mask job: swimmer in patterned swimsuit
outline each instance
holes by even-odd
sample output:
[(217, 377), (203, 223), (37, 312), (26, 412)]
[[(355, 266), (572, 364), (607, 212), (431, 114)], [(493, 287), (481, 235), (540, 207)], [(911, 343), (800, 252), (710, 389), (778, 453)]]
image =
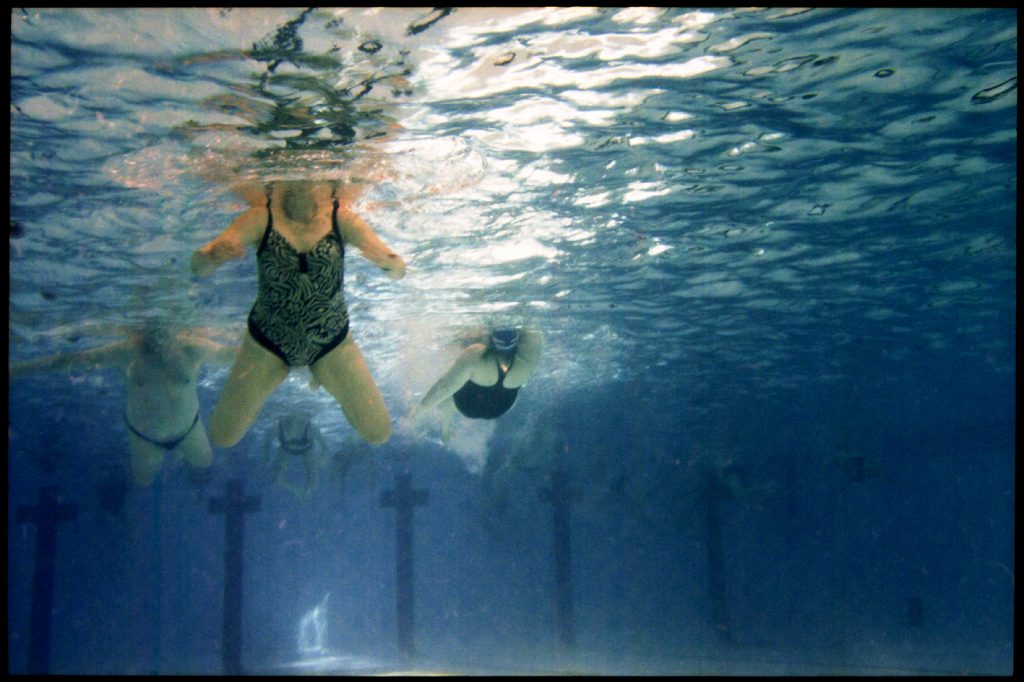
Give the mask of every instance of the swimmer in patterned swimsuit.
[(342, 198), (330, 183), (287, 181), (274, 183), (262, 198), (234, 220), (226, 230), (192, 255), (191, 271), (198, 276), (208, 275), (224, 262), (244, 256), (246, 246), (257, 247), (258, 293), (239, 352), (210, 421), (210, 437), (218, 447), (233, 447), (247, 432), (269, 396), (295, 366), (308, 366), (315, 381), (330, 391), (357, 432), (370, 443), (384, 443), (391, 435), (391, 420), (382, 396), (357, 345), (349, 334), (342, 282), (345, 245), (355, 245), (367, 259), (384, 269), (393, 280), (405, 275), (405, 262), (385, 245), (365, 221), (351, 210), (352, 190)]

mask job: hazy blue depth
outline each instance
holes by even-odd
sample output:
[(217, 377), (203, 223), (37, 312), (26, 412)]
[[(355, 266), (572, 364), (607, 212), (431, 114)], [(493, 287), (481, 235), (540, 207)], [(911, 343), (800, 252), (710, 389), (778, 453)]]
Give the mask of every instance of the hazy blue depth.
[[(763, 674), (1010, 673), (1013, 667), (1017, 155), (1017, 12), (1008, 10), (554, 9), (266, 9), (12, 10), (9, 354), (13, 361), (116, 342), (114, 329), (154, 319), (209, 328), (237, 340), (257, 289), (252, 254), (199, 281), (189, 275), (189, 255), (220, 232), (243, 207), (229, 184), (311, 177), (364, 184), (359, 212), (408, 263), (408, 276), (396, 283), (350, 252), (344, 280), (353, 331), (393, 415), (395, 435), (381, 447), (362, 445), (326, 390), (310, 391), (306, 370), (291, 373), (237, 447), (217, 451), (210, 480), (197, 482), (170, 456), (154, 486), (128, 489), (123, 507), (113, 504), (128, 462), (124, 380), (113, 370), (34, 374), (9, 383), (8, 672), (26, 673), (36, 531), (17, 516), (49, 484), (78, 512), (58, 529), (50, 672), (66, 674), (221, 673), (225, 519), (208, 508), (238, 478), (262, 508), (246, 516), (242, 661), (246, 672), (393, 670), (399, 666), (395, 610), (395, 513), (379, 502), (403, 471), (430, 499), (414, 513), (417, 670)], [(431, 420), (414, 428), (401, 420), (455, 357), (454, 338), (468, 327), (527, 324), (545, 334), (542, 361), (511, 412), (492, 422), (462, 420), (447, 444)], [(263, 453), (281, 415), (310, 414), (335, 457), (307, 503), (274, 483)], [(557, 471), (569, 478), (575, 646), (559, 653), (556, 641), (551, 505), (540, 496)], [(210, 364), (200, 377), (201, 420), (208, 421), (229, 368)], [(299, 637), (306, 614), (325, 628), (319, 645)]]

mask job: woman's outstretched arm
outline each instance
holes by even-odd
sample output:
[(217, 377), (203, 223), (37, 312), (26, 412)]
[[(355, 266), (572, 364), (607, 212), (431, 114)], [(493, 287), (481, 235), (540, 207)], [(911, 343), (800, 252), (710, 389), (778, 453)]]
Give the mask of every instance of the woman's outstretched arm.
[(229, 226), (215, 238), (194, 252), (191, 258), (190, 265), (193, 274), (200, 277), (209, 275), (226, 261), (243, 257), (247, 246), (255, 246), (259, 244), (268, 220), (268, 213), (266, 207), (254, 206), (235, 218)]
[(124, 368), (136, 352), (135, 343), (131, 339), (92, 349), (58, 354), (9, 363), (9, 375), (12, 379), (32, 373), (49, 372), (63, 373), (81, 370), (89, 371), (111, 367)]
[(391, 279), (398, 280), (404, 276), (406, 269), (405, 261), (384, 243), (365, 220), (349, 209), (342, 207), (337, 214), (345, 242), (356, 246), (365, 258), (387, 272)]
[(474, 368), (488, 348), (482, 344), (474, 344), (466, 349), (458, 358), (451, 368), (430, 388), (422, 400), (413, 410), (413, 415), (417, 415), (434, 407), (457, 392), (470, 378)]

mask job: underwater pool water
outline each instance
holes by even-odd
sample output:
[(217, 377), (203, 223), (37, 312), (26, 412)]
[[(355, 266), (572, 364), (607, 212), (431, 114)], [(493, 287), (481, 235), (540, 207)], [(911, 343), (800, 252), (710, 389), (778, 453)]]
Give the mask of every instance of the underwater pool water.
[[(397, 666), (395, 513), (379, 502), (403, 472), (429, 497), (414, 513), (416, 649), (420, 669), (666, 673), (1010, 672), (1013, 656), (1017, 14), (1010, 10), (566, 8), (12, 10), (9, 354), (12, 361), (97, 347), (152, 319), (208, 328), (237, 341), (257, 289), (251, 255), (200, 281), (189, 274), (189, 255), (223, 229), (244, 205), (231, 186), (297, 178), (338, 181), (364, 188), (355, 208), (409, 264), (399, 283), (349, 253), (344, 284), (353, 330), (396, 424), (388, 444), (362, 445), (328, 393), (293, 371), (237, 446), (217, 451), (209, 476), (198, 480), (170, 456), (153, 487), (125, 483), (124, 381), (111, 369), (20, 376), (9, 383), (8, 672), (27, 672), (36, 528), (18, 514), (49, 484), (78, 512), (58, 527), (50, 671), (64, 674), (221, 673), (225, 519), (209, 506), (237, 478), (261, 508), (246, 515), (241, 656), (249, 673), (301, 663), (300, 624), (322, 602), (326, 644), (315, 651), (353, 666)], [(525, 324), (544, 333), (542, 360), (511, 411), (496, 422), (460, 421), (447, 443), (434, 423), (411, 427), (401, 420), (455, 357), (455, 336), (474, 326)], [(281, 416), (305, 414), (325, 436), (327, 465), (312, 498), (302, 501), (276, 483), (264, 460)], [(567, 476), (573, 598), (574, 645), (559, 647), (549, 487), (557, 471)], [(199, 378), (200, 418), (207, 422), (229, 368), (210, 364)]]

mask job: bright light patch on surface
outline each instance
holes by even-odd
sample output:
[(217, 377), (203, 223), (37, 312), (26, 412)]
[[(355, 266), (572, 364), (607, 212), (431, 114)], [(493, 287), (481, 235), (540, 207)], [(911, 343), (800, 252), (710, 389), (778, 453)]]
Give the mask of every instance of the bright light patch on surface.
[(757, 144), (752, 142), (748, 142), (737, 147), (731, 148), (727, 154), (731, 157), (737, 157), (747, 152), (753, 151), (758, 148)]
[(569, 90), (559, 93), (559, 97), (569, 100), (581, 106), (624, 108), (632, 108), (641, 104), (648, 98), (665, 92), (659, 89), (639, 89), (624, 93), (608, 93), (579, 90)]
[(663, 57), (673, 52), (678, 45), (694, 42), (701, 37), (697, 34), (679, 31), (673, 27), (652, 33), (636, 34), (629, 33), (619, 34), (587, 35), (583, 34), (551, 35), (538, 38), (531, 42), (531, 47), (544, 48), (545, 56), (571, 60), (589, 57), (596, 57), (603, 61), (612, 61), (635, 58), (648, 59)]
[(616, 13), (611, 19), (618, 23), (631, 23), (641, 25), (645, 25), (657, 22), (665, 11), (664, 8), (650, 7), (631, 7)]
[(673, 78), (684, 79), (696, 76), (729, 66), (731, 62), (729, 58), (701, 56), (694, 58), (682, 63), (642, 65), (632, 64), (606, 68), (596, 73), (588, 73), (589, 77), (580, 81), (587, 87), (602, 87), (619, 80), (629, 80), (645, 78)]
[(499, 71), (477, 65), (466, 68), (456, 68), (452, 56), (437, 51), (434, 57), (421, 66), (420, 73), (428, 87), (430, 96), (440, 101), (463, 98), (485, 98), (516, 90), (537, 91), (547, 87), (585, 90), (602, 88), (616, 81), (650, 78), (667, 79), (683, 79), (693, 77), (729, 66), (732, 60), (723, 56), (700, 56), (681, 62), (649, 64), (633, 63), (619, 64), (586, 71), (570, 70), (558, 65), (554, 59), (544, 61), (538, 56), (520, 63), (515, 62), (507, 68)]
[(683, 112), (670, 112), (666, 114), (663, 120), (670, 123), (680, 122), (686, 120), (694, 118), (695, 117), (691, 114)]
[[(506, 240), (492, 237), (487, 245), (454, 250), (439, 258), (439, 263), (463, 266), (491, 266), (512, 263), (536, 258), (553, 259), (559, 255), (558, 249), (547, 246), (533, 238), (521, 237)], [(524, 275), (524, 272), (513, 276), (503, 276), (495, 275), (484, 277), (477, 273), (470, 273), (471, 277), (480, 284), (500, 284), (515, 280)]]
[(636, 182), (629, 185), (629, 191), (623, 196), (623, 203), (637, 202), (652, 198), (669, 194), (673, 189), (660, 182), (649, 183), (641, 182)]
[(589, 125), (602, 126), (611, 124), (617, 112), (606, 110), (579, 110), (557, 100), (541, 97), (525, 99), (512, 106), (499, 109), (492, 109), (487, 116), (488, 120), (516, 125), (529, 125), (544, 121), (553, 121), (562, 126), (569, 126), (572, 121), (579, 120)]
[(678, 23), (685, 28), (690, 29), (696, 29), (704, 27), (714, 21), (716, 17), (712, 12), (695, 11), (687, 13), (675, 18), (674, 22)]
[(544, 25), (549, 26), (555, 26), (576, 21), (594, 16), (599, 12), (599, 8), (589, 7), (571, 7), (557, 10), (547, 15), (543, 21)]
[(533, 165), (523, 168), (515, 177), (525, 185), (542, 186), (565, 184), (573, 181), (574, 175), (558, 173), (544, 168)]
[(711, 47), (710, 50), (717, 52), (728, 52), (739, 48), (755, 40), (762, 40), (772, 38), (774, 34), (759, 32), (733, 38), (722, 43)]
[(550, 9), (530, 9), (489, 7), (487, 8), (464, 8), (459, 10), (462, 20), (448, 27), (445, 43), (447, 47), (455, 49), (467, 47), (481, 43), (487, 35), (512, 33), (523, 27), (543, 22), (549, 15)]
[(638, 136), (629, 138), (629, 146), (634, 146), (648, 144), (668, 144), (691, 139), (695, 136), (695, 131), (687, 129), (674, 133), (670, 133), (650, 138)]
[(595, 195), (585, 195), (577, 198), (573, 201), (577, 205), (590, 208), (596, 208), (608, 204), (611, 200), (611, 192), (603, 192)]
[(584, 144), (585, 138), (580, 134), (574, 133), (555, 123), (545, 123), (496, 131), (466, 131), (467, 135), (496, 150), (515, 151), (523, 151), (537, 153), (577, 147)]

